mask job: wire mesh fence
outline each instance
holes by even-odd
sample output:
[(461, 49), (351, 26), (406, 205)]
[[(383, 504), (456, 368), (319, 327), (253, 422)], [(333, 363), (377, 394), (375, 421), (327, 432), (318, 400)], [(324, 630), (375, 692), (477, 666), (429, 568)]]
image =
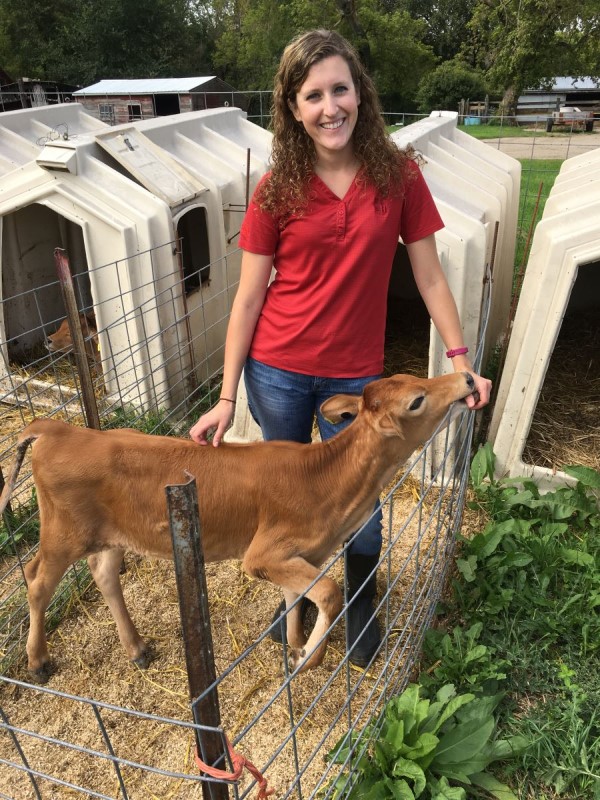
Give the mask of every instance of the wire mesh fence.
[[(36, 551), (38, 532), (35, 490), (27, 460), (3, 522), (0, 556), (1, 583), (0, 796), (17, 800), (74, 796), (108, 798), (256, 796), (261, 773), (279, 798), (328, 798), (352, 786), (352, 764), (366, 748), (387, 699), (402, 689), (414, 671), (423, 636), (442, 591), (465, 499), (472, 425), (470, 415), (437, 436), (447, 457), (437, 460), (433, 476), (427, 446), (396, 477), (383, 497), (384, 543), (378, 575), (377, 616), (384, 634), (380, 651), (366, 670), (356, 668), (348, 660), (344, 609), (333, 626), (327, 656), (322, 666), (300, 674), (289, 669), (287, 645), (275, 644), (269, 635), (280, 594), (270, 585), (244, 577), (237, 564), (209, 564), (206, 569), (215, 652), (215, 681), (199, 696), (189, 701), (173, 565), (148, 565), (140, 557), (130, 560), (123, 578), (128, 606), (156, 632), (157, 662), (147, 673), (128, 664), (116, 641), (114, 627), (92, 588), (86, 564), (76, 564), (55, 593), (46, 621), (58, 670), (46, 687), (33, 685), (25, 672), (24, 647), (29, 621), (23, 568)], [(113, 293), (92, 304), (90, 288), (100, 276), (74, 269), (73, 282), (78, 309), (89, 321), (82, 329), (101, 428), (129, 426), (155, 433), (185, 435), (191, 423), (217, 399), (222, 366), (224, 333), (239, 272), (230, 258), (210, 265), (211, 275), (223, 274), (222, 291), (204, 296), (200, 277), (192, 313), (188, 274), (165, 282), (163, 273), (151, 269), (135, 289), (127, 278), (135, 265), (119, 261), (99, 268), (112, 275)], [(2, 300), (1, 313), (5, 334), (0, 365), (1, 466), (5, 476), (19, 431), (36, 416), (50, 416), (83, 426), (85, 418), (81, 377), (67, 343), (53, 341), (64, 317), (59, 281), (50, 281)], [(229, 779), (209, 777), (196, 763), (196, 742), (208, 733), (254, 763), (260, 775), (247, 771), (235, 781), (231, 756), (215, 766), (229, 770)], [(375, 723), (358, 740), (344, 765), (325, 758), (349, 730), (364, 731), (368, 723)], [(218, 696), (221, 723), (216, 727), (204, 725), (198, 710), (207, 696)], [(344, 548), (323, 570), (344, 586)], [(159, 258), (158, 250), (149, 254), (151, 265)]]

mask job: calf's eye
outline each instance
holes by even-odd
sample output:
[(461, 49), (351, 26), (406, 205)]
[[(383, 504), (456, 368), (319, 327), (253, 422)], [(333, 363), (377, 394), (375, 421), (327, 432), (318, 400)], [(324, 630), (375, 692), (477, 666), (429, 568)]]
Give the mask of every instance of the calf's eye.
[(419, 409), (423, 402), (425, 398), (424, 396), (419, 396), (413, 401), (409, 407), (409, 410), (414, 411)]

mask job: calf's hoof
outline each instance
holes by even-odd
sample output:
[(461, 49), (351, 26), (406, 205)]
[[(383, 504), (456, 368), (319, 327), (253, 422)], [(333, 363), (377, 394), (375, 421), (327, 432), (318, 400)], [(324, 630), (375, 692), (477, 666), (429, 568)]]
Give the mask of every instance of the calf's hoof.
[(303, 671), (306, 667), (306, 649), (291, 649), (289, 656), (289, 666), (291, 671), (297, 671), (295, 670)]
[(28, 668), (28, 674), (32, 681), (37, 684), (46, 684), (55, 670), (51, 662), (45, 662), (39, 667), (35, 669)]
[(132, 663), (139, 668), (143, 670), (146, 670), (154, 659), (155, 655), (152, 649), (148, 646), (134, 659), (132, 659)]

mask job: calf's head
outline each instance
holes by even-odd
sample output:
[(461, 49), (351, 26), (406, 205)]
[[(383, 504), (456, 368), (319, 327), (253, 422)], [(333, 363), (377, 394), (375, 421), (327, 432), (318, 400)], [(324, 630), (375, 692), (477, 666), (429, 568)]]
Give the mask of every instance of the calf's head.
[(470, 373), (460, 372), (429, 378), (421, 378), (409, 375), (399, 374), (372, 382), (365, 387), (362, 396), (346, 395), (336, 395), (324, 402), (320, 411), (329, 422), (337, 423), (344, 419), (360, 415), (369, 425), (383, 437), (397, 437), (404, 441), (414, 442), (415, 446), (425, 443), (450, 409), (448, 420), (467, 409), (464, 399), (474, 392), (474, 379)]
[[(73, 342), (67, 318), (61, 322), (58, 329), (47, 337), (46, 345), (48, 350), (52, 353), (70, 353), (73, 349)], [(86, 343), (86, 349), (92, 350), (95, 346), (97, 349), (98, 332), (97, 334), (95, 315), (91, 313), (79, 315), (79, 321)]]

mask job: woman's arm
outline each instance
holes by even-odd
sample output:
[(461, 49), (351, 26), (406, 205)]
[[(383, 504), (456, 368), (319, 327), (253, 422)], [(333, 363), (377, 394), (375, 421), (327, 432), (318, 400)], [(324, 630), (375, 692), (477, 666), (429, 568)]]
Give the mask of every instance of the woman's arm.
[[(226, 337), (223, 379), (221, 397), (235, 402), (239, 382), (243, 367), (250, 348), (257, 321), (263, 305), (273, 265), (273, 257), (256, 254), (244, 251), (242, 259), (240, 281), (232, 307)], [(212, 444), (218, 446), (233, 417), (235, 404), (226, 400), (219, 400), (216, 406), (202, 416), (190, 430), (190, 437), (199, 444), (208, 444), (207, 435), (212, 429), (214, 433)]]
[[(434, 234), (407, 245), (407, 250), (418, 289), (434, 324), (448, 350), (462, 348), (464, 344), (462, 329), (456, 304), (439, 261)], [(468, 371), (473, 375), (479, 397), (477, 402), (474, 397), (467, 398), (467, 402), (472, 409), (480, 409), (489, 402), (492, 382), (476, 374), (466, 354), (455, 356), (452, 360), (455, 371)]]

